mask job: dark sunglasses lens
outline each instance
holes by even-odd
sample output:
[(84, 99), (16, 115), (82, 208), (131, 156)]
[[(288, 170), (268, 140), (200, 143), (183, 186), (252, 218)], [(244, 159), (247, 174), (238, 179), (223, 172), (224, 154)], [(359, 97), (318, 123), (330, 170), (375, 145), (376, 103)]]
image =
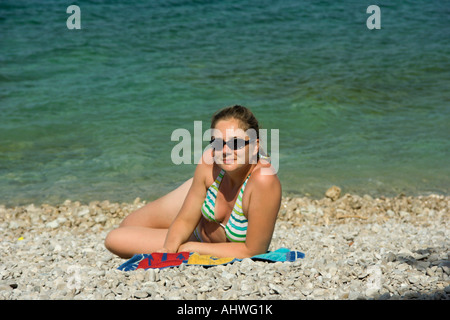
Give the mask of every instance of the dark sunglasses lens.
[(210, 143), (212, 147), (216, 150), (222, 150), (224, 145), (223, 140), (221, 139), (211, 139)]
[(216, 150), (222, 150), (225, 144), (227, 144), (227, 147), (231, 149), (232, 150), (238, 150), (243, 148), (251, 141), (242, 139), (236, 138), (233, 139), (225, 142), (224, 143), (223, 139), (211, 139), (210, 141), (210, 145)]

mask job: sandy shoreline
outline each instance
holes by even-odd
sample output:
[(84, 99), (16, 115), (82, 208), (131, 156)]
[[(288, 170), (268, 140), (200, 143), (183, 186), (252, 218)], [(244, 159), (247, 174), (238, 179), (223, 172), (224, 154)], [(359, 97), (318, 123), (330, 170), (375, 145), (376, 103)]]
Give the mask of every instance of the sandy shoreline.
[[(85, 204), (68, 200), (59, 205), (29, 205), (10, 208), (0, 205), (0, 228), (2, 251), (0, 255), (0, 299), (226, 299), (450, 299), (449, 260), (450, 239), (449, 220), (450, 196), (433, 195), (416, 197), (400, 196), (392, 198), (334, 194), (330, 189), (326, 196), (321, 199), (283, 197), (279, 217), (271, 246), (271, 251), (283, 246), (305, 252), (306, 258), (293, 264), (274, 264), (250, 262), (211, 268), (191, 267), (183, 269), (166, 269), (149, 272), (124, 273), (115, 269), (125, 260), (115, 257), (104, 248), (103, 241), (107, 233), (118, 225), (124, 217), (144, 204), (139, 198), (132, 203), (93, 202)], [(377, 284), (373, 275), (373, 269), (382, 281)]]

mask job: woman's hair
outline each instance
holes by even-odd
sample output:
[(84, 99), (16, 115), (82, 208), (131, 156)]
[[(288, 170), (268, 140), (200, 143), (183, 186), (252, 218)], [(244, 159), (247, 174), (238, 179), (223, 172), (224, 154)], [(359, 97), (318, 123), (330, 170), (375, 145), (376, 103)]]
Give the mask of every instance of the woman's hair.
[[(257, 119), (251, 111), (247, 108), (238, 104), (218, 110), (212, 117), (211, 122), (211, 129), (215, 128), (216, 124), (219, 120), (223, 120), (236, 119), (240, 121), (242, 127), (240, 128), (246, 131), (249, 129), (253, 129), (256, 134), (256, 138), (259, 139), (259, 132), (260, 126)], [(266, 157), (268, 156), (260, 146), (257, 158), (259, 160), (260, 155)]]
[(259, 125), (258, 121), (252, 112), (247, 108), (243, 106), (238, 105), (234, 105), (229, 107), (224, 108), (218, 111), (212, 116), (211, 125), (211, 129), (215, 128), (216, 124), (219, 120), (223, 120), (236, 119), (240, 121), (243, 130), (246, 131), (249, 129), (254, 129), (256, 132), (257, 138), (259, 138)]

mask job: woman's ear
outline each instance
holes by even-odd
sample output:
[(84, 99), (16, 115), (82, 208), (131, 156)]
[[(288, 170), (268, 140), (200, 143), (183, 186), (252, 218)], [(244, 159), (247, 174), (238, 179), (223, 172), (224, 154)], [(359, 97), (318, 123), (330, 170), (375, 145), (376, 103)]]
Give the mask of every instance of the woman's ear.
[(250, 149), (250, 156), (249, 163), (251, 164), (255, 164), (258, 162), (259, 146), (259, 139), (257, 139), (253, 142), (249, 144), (251, 145), (249, 146), (254, 147)]

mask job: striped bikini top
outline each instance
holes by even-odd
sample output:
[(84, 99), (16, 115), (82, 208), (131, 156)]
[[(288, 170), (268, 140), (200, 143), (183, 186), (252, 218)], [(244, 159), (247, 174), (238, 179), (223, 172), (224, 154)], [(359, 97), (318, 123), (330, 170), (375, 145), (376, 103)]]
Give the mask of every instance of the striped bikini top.
[(225, 230), (226, 236), (230, 241), (237, 242), (245, 242), (248, 223), (248, 221), (243, 212), (242, 205), (242, 201), (244, 190), (250, 175), (246, 179), (241, 188), (231, 214), (226, 226), (216, 220), (214, 211), (217, 194), (220, 184), (226, 171), (222, 169), (218, 176), (212, 185), (208, 188), (205, 200), (201, 209), (203, 215), (207, 220), (219, 223)]

